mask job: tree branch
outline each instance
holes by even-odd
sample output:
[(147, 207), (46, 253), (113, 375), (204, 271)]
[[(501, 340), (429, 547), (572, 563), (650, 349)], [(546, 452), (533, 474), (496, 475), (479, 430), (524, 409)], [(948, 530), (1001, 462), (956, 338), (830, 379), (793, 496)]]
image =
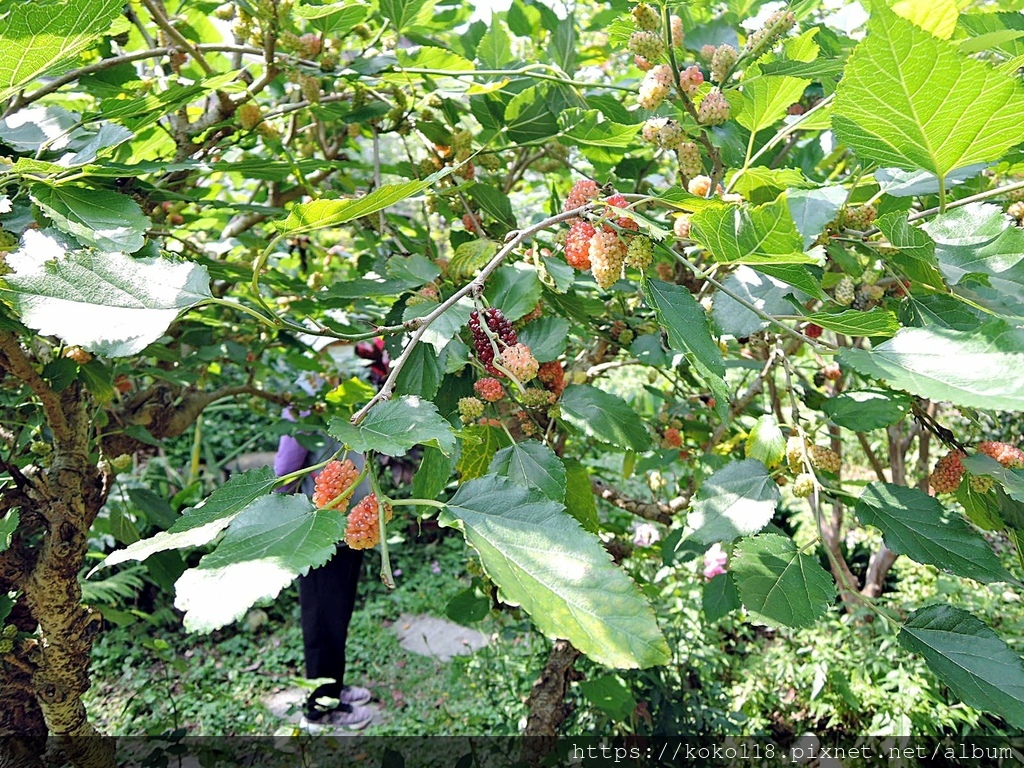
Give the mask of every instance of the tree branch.
[(4, 355), (0, 360), (0, 365), (27, 385), (40, 400), (55, 439), (66, 442), (71, 436), (70, 428), (59, 397), (44, 379), (35, 370), (15, 336), (10, 331), (0, 331), (0, 351)]
[(591, 486), (595, 495), (618, 508), (646, 519), (666, 525), (671, 525), (674, 521), (674, 514), (686, 507), (689, 502), (689, 495), (678, 496), (668, 503), (654, 502), (646, 502), (626, 496), (597, 477), (591, 477)]

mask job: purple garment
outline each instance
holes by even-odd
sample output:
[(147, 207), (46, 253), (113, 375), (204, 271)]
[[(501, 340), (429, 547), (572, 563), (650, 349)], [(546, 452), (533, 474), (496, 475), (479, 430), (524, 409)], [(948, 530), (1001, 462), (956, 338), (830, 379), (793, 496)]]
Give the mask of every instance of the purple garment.
[[(292, 473), (306, 466), (306, 460), (310, 451), (304, 447), (293, 437), (289, 435), (282, 435), (279, 441), (279, 445), (274, 461), (274, 467), (275, 475), (279, 477)], [(294, 491), (299, 481), (277, 488), (275, 492), (289, 493)], [(286, 409), (283, 413), (284, 418), (292, 422), (296, 420), (291, 409)], [(310, 412), (306, 411), (299, 415), (305, 417)]]

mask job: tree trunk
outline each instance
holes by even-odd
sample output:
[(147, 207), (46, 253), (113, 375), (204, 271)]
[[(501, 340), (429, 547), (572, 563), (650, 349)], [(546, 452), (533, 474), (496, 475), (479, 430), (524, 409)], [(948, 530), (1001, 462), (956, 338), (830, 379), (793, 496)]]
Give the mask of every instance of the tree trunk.
[[(114, 765), (113, 740), (102, 739), (88, 719), (82, 697), (88, 689), (91, 646), (101, 626), (101, 616), (83, 606), (78, 574), (86, 558), (88, 531), (106, 496), (105, 476), (89, 456), (88, 394), (76, 382), (56, 395), (57, 403), (51, 402), (46, 414), (55, 434), (51, 467), (24, 481), (18, 491), (24, 496), (16, 550), (7, 562), (3, 580), (19, 591), (17, 624), (22, 632), (38, 632), (37, 637), (21, 640), (13, 653), (5, 656), (0, 686), (0, 737), (5, 737), (2, 760), (13, 766), (30, 766), (41, 755), (40, 742), (48, 733), (62, 760), (81, 768), (107, 768)], [(31, 548), (24, 542), (34, 538)]]
[(521, 760), (532, 766), (538, 766), (542, 759), (554, 749), (559, 728), (569, 713), (565, 698), (568, 686), (578, 673), (572, 668), (575, 661), (581, 653), (566, 640), (557, 640), (554, 645), (542, 673), (533, 686), (527, 702), (528, 715), (521, 752)]

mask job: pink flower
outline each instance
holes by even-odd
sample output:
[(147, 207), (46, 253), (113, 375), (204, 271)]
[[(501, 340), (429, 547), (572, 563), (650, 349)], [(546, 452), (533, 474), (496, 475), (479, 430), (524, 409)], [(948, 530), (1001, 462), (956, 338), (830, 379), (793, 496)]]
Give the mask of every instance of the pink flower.
[(634, 524), (633, 545), (639, 548), (649, 548), (656, 542), (660, 540), (660, 534), (657, 528), (652, 524), (643, 522)]
[(437, 560), (433, 560), (431, 564), (431, 572), (436, 575), (438, 575), (442, 572), (439, 564)]
[(704, 576), (706, 580), (710, 580), (719, 575), (726, 573), (726, 566), (728, 558), (720, 543), (715, 543), (712, 547), (707, 550), (704, 556)]

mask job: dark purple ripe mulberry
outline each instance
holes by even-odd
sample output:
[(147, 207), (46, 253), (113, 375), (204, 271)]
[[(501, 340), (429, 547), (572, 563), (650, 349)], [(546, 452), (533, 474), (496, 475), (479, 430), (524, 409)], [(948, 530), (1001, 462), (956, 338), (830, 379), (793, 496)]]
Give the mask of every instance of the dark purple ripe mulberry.
[(504, 376), (493, 364), (496, 345), (498, 354), (508, 347), (518, 343), (517, 334), (499, 308), (493, 308), (484, 309), (483, 318), (486, 326), (494, 337), (494, 345), (481, 325), (480, 313), (475, 310), (471, 313), (469, 324), (478, 358), (490, 374), (496, 377)]

